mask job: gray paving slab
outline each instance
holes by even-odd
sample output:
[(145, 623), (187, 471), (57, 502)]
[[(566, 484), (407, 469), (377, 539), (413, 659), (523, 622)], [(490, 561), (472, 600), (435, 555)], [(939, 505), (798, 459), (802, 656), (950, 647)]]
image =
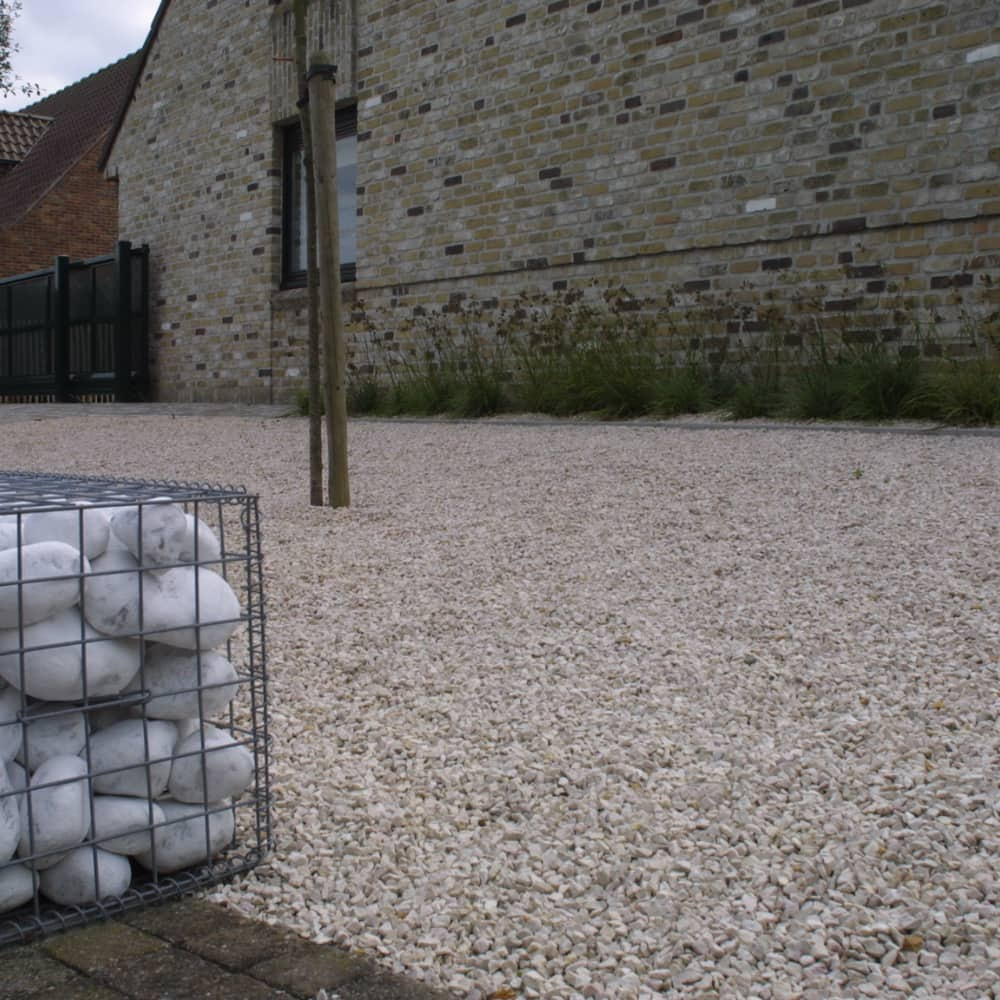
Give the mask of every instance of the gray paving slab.
[(194, 895), (49, 937), (35, 943), (0, 950), (0, 996), (4, 1000), (34, 1000), (44, 997), (108, 1000), (125, 997), (136, 1000), (312, 1000), (324, 994), (334, 1000), (455, 1000), (452, 994), (430, 988), (416, 980), (396, 975), (369, 959), (334, 945), (310, 942), (285, 929), (248, 918)]

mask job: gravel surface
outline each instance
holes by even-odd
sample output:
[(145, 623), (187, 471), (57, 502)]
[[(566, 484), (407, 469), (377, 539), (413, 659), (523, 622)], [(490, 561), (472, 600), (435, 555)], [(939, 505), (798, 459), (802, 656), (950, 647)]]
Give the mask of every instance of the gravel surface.
[(214, 894), (240, 910), (361, 951), (467, 998), (713, 998), (1000, 997), (1000, 619), (1000, 439), (725, 429), (698, 432), (665, 426), (357, 422), (351, 428), (353, 508), (337, 512), (307, 507), (304, 420), (92, 417), (8, 425), (0, 429), (0, 467), (243, 483), (262, 496), (279, 852), (252, 875)]

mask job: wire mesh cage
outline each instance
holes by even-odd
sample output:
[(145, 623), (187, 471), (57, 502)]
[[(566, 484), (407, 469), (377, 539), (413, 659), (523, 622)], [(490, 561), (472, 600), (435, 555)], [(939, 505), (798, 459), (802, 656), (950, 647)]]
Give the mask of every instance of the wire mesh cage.
[(0, 471), (0, 948), (222, 882), (257, 865), (272, 847), (263, 575), (257, 498), (241, 488)]

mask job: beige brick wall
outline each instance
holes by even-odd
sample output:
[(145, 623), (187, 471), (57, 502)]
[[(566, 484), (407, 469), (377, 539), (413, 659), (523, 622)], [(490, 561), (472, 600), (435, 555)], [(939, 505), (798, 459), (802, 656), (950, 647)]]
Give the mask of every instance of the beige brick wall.
[(151, 246), (151, 353), (154, 390), (163, 398), (189, 400), (269, 400), (271, 302), (280, 237), (273, 132), (269, 113), (270, 7), (258, 2), (249, 5), (231, 0), (172, 0), (110, 158), (109, 168), (119, 174), (121, 236)]
[[(652, 295), (674, 285), (711, 293), (753, 282), (766, 287), (796, 277), (837, 286), (830, 304), (905, 283), (917, 294), (983, 274), (1000, 275), (1000, 7), (971, 0), (952, 3), (886, 0), (767, 0), (758, 4), (587, 0), (499, 4), (428, 1), (382, 7), (362, 22), (359, 103), (364, 188), (359, 291), (368, 302), (400, 308), (441, 303), (457, 290), (482, 298), (523, 287), (546, 289), (587, 278), (622, 281)], [(369, 242), (385, 232), (394, 237), (376, 253)]]
[[(828, 310), (901, 285), (921, 304), (987, 274), (1000, 280), (1000, 7), (975, 0), (767, 0), (759, 2), (407, 0), (325, 0), (315, 5), (313, 34), (334, 50), (342, 71), (337, 93), (357, 97), (359, 125), (359, 262), (355, 294), (390, 316), (445, 303), (456, 294), (490, 298), (590, 281), (620, 281), (646, 294), (677, 286), (712, 294), (752, 284), (828, 283)], [(258, 0), (173, 0), (113, 156), (120, 171), (122, 237), (152, 245), (158, 387), (165, 398), (284, 399), (305, 377), (304, 294), (280, 289), (280, 157), (273, 126), (295, 112), (290, 56), (289, 7)]]

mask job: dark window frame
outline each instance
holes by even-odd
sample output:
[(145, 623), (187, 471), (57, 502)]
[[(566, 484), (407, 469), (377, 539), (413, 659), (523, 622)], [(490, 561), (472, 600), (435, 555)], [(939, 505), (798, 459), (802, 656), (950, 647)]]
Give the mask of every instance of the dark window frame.
[[(292, 211), (293, 197), (294, 165), (296, 155), (302, 152), (302, 135), (300, 123), (296, 121), (281, 128), (282, 148), (282, 165), (281, 206), (282, 210), (281, 289), (306, 287), (307, 277), (305, 269), (293, 269), (290, 265), (294, 257), (293, 242), (296, 235), (295, 219)], [(335, 136), (337, 140), (357, 135), (357, 105), (350, 105), (336, 110)], [(341, 282), (356, 282), (357, 261), (341, 261)]]

